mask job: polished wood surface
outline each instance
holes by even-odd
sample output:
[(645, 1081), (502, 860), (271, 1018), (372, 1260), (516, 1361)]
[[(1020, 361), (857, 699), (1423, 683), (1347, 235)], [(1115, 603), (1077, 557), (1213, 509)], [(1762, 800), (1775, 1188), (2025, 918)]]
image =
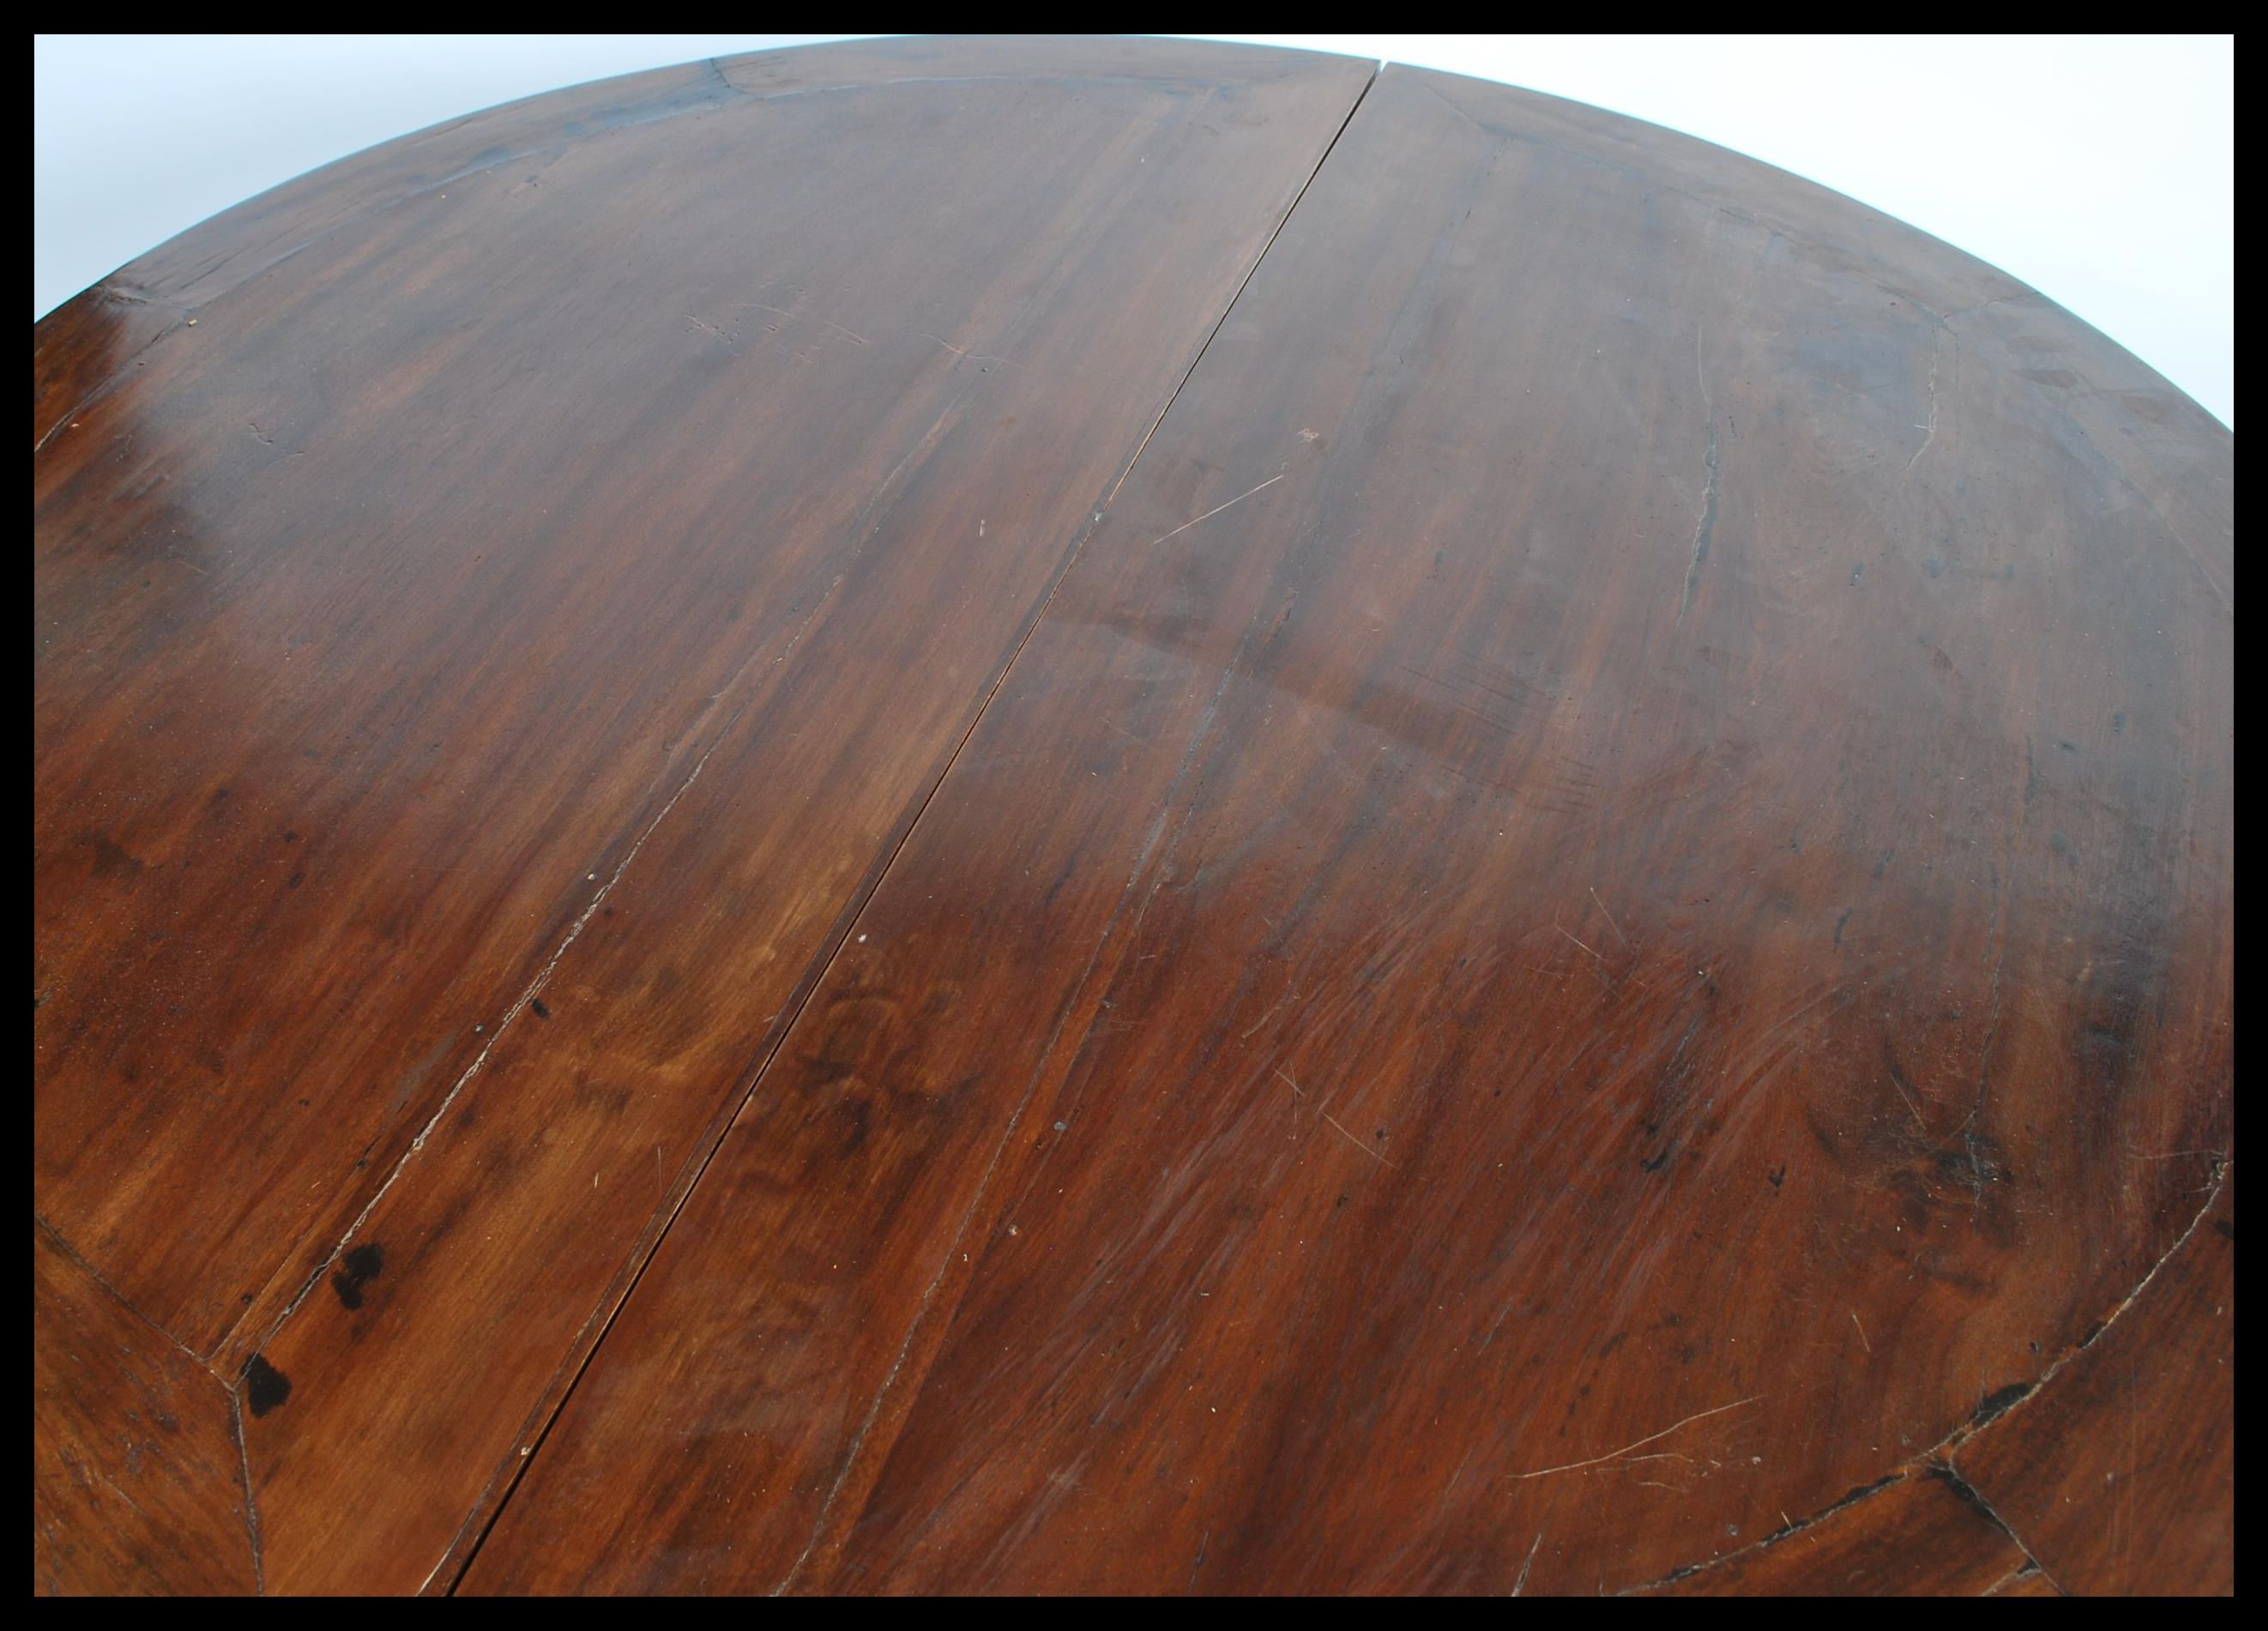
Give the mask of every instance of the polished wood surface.
[(33, 1333), (34, 1591), (47, 1594), (183, 1591), (246, 1594), (257, 1588), (257, 1547), (242, 1483), (238, 1402), (218, 1379), (165, 1333), (131, 1312), (45, 1229), (34, 1224)]
[(1892, 1596), (2023, 1594), (2042, 1575), (2009, 1532), (1984, 1510), (1972, 1490), (1940, 1472), (1906, 1472), (1838, 1508), (1805, 1521), (1786, 1519), (1758, 1544), (1644, 1589), (1650, 1594), (1691, 1596)]
[(2092, 1594), (2233, 1593), (2234, 1413), (2234, 1206), (2232, 1174), (2181, 1247), (2154, 1271), (2147, 1282), (2069, 1358), (2032, 1409), (2011, 1414), (2005, 1428), (1962, 1447), (1955, 1462), (1962, 1476), (1988, 1495), (1994, 1513), (2024, 1539), (2052, 1579), (2070, 1590)]
[[(35, 1345), (36, 1587), (505, 1591), (2082, 1591), (2233, 1590), (2233, 439), (2154, 374), (2021, 284), (1837, 196), (1682, 137), (1506, 87), (1299, 53), (1102, 41), (902, 41), (733, 60), (558, 92), (376, 149), (208, 223), (107, 280), (35, 329)], [(76, 1472), (151, 1389), (180, 1397), (158, 1513), (125, 1521)]]

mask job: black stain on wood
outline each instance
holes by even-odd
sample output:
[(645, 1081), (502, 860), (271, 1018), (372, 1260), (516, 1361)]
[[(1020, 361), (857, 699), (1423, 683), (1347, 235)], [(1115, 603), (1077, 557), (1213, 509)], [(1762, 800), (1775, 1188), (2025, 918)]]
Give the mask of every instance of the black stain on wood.
[(1982, 1427), (2005, 1413), (2032, 1393), (2036, 1384), (2032, 1383), (2014, 1383), (2002, 1387), (1985, 1396), (1979, 1403), (1970, 1419), (1971, 1428)]
[(373, 1243), (354, 1247), (344, 1254), (340, 1267), (331, 1277), (331, 1285), (342, 1305), (350, 1310), (358, 1310), (363, 1304), (365, 1287), (384, 1269), (385, 1257), (383, 1247)]
[(285, 1402), (291, 1393), (292, 1384), (288, 1376), (268, 1362), (261, 1354), (254, 1354), (247, 1362), (243, 1376), (246, 1401), (254, 1418), (262, 1417)]

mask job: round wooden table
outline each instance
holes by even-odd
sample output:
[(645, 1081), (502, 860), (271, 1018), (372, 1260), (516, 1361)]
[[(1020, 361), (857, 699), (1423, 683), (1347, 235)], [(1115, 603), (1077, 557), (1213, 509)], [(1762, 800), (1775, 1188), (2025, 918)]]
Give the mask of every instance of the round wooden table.
[(2149, 369), (2021, 284), (1846, 198), (1690, 138), (1506, 86), (1329, 56), (1177, 42), (914, 39), (717, 61), (581, 87), (475, 115), (349, 159), (194, 228), (34, 328), (35, 1590), (946, 1592), (2213, 1591), (2233, 1589), (2233, 437)]

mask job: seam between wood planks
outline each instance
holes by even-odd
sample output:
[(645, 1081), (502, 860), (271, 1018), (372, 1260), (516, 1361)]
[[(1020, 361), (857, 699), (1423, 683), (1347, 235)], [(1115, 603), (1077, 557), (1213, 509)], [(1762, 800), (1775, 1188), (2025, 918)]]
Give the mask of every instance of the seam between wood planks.
[[(548, 1407), (540, 1406), (541, 1426), (523, 1437), (526, 1450), (512, 1458), (503, 1494), (490, 1503), (491, 1481), (420, 1589), (427, 1590), (446, 1572), (451, 1595), (472, 1566), (612, 1329), (736, 1122), (763, 1081), (807, 1005), (850, 940), (850, 933), (890, 874), (1051, 606), (1055, 595), (1242, 296), (1360, 107), (1381, 70), (1375, 63), (1328, 144), (1272, 230), (1124, 467), (1072, 542), (958, 742), (870, 881), (854, 894), (813, 961), (814, 972), (792, 1000), (786, 1022), (718, 1125), (695, 1171), (602, 1317), (571, 1378)], [(822, 1533), (837, 1495), (865, 1449), (866, 1435), (899, 1373), (895, 1363), (873, 1399), (814, 1522), (810, 1539), (776, 1591), (792, 1580)], [(942, 1266), (909, 1323), (900, 1362), (927, 1316), (931, 1298), (946, 1272)], [(999, 1149), (996, 1148), (985, 1174), (997, 1169)], [(1013, 1136), (1013, 1115), (999, 1145)], [(476, 1523), (480, 1531), (468, 1546), (465, 1537)], [(982, 1184), (971, 1210), (985, 1192)]]

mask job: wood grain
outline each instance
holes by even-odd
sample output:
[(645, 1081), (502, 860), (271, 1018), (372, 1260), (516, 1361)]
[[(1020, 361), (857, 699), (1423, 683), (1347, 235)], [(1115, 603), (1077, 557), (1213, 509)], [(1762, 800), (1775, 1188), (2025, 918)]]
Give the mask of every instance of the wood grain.
[(2000, 1595), (2028, 1590), (2039, 1572), (2006, 1530), (1978, 1506), (1967, 1488), (1941, 1476), (1910, 1474), (1814, 1523), (1794, 1528), (1652, 1590), (1666, 1595), (1847, 1597)]
[(33, 1592), (38, 1595), (247, 1593), (256, 1587), (254, 1546), (248, 1524), (234, 1402), (217, 1379), (159, 1331), (132, 1313), (69, 1255), (50, 1232), (34, 1225), (33, 1305)]
[(2012, 278), (1844, 198), (1686, 137), (1504, 86), (1300, 53), (1098, 39), (893, 41), (691, 65), (516, 103), (358, 155), (205, 223), (34, 328), (35, 1590), (301, 1592), (1989, 1593), (2233, 1590), (2233, 438), (2142, 365)]
[(86, 292), (55, 315), (35, 325), (33, 334), (34, 452), (54, 433), (81, 428), (72, 423), (74, 416), (148, 365), (142, 352), (184, 321), (181, 311), (105, 286)]
[(1955, 1465), (2029, 1546), (2056, 1585), (2083, 1595), (2234, 1595), (2234, 1176), (2230, 1176), (2186, 1242), (2090, 1344), (2020, 1407), (1956, 1453)]
[[(321, 232), (242, 299), (211, 306), (39, 463), (36, 972), (42, 1093), (37, 1172), (46, 1214), (147, 1311), (209, 1352), (281, 1261), (291, 1294), (405, 1150), (740, 708), (788, 680), (860, 560), (902, 544), (880, 528), (909, 494), (929, 523), (986, 533), (950, 569), (968, 618), (939, 674), (956, 708), (972, 707), (1086, 513), (1105, 493), (1351, 103), (1360, 77), (1279, 55), (1215, 85), (1203, 48), (1157, 48), (1147, 77), (792, 93), (736, 91), (714, 70), (688, 102), (675, 72), (615, 92), (640, 114), (553, 130), (556, 157), (503, 155)], [(1174, 281), (1126, 253), (1177, 211), (1187, 216)], [(922, 719), (892, 806), (910, 797), (941, 742)], [(894, 249), (920, 233), (926, 276), (909, 289)], [(953, 114), (969, 134), (901, 152)], [(760, 188), (762, 208), (719, 214), (711, 199)], [(1000, 476), (947, 498), (980, 454)], [(438, 166), (414, 140), (397, 165), (422, 178)], [(1058, 419), (1049, 385), (1087, 405)], [(465, 289), (498, 292), (473, 320)], [(181, 297), (162, 271), (130, 281)], [(278, 984), (276, 964), (321, 971)]]
[(1828, 1507), (1949, 1436), (2079, 1341), (2186, 1229), (2231, 1111), (2230, 443), (2155, 376), (2005, 277), (1819, 190), (1666, 133), (1510, 91), (1389, 68), (1373, 88), (1108, 512), (628, 1305), (467, 1578), (471, 1590), (1596, 1590), (1651, 1581)]
[[(870, 82), (856, 51), (819, 97), (718, 70), (690, 114), (660, 80), (661, 112), (481, 166), (337, 225), (201, 320), (194, 354), (171, 353), (48, 448), (43, 476), (41, 753), (41, 1201), (142, 1305), (237, 1371), (257, 1351), (297, 1391), (249, 1434), (270, 1580), (282, 1590), (416, 1588), (447, 1558), (575, 1366), (860, 897), (943, 769), (1074, 548), (1369, 78), (1344, 59), (1101, 43), (1045, 48), (1027, 74), (940, 79), (932, 47), (908, 47)], [(121, 461), (171, 506), (133, 527), (117, 514)], [(467, 287), (500, 291), (475, 324), (462, 318)]]

